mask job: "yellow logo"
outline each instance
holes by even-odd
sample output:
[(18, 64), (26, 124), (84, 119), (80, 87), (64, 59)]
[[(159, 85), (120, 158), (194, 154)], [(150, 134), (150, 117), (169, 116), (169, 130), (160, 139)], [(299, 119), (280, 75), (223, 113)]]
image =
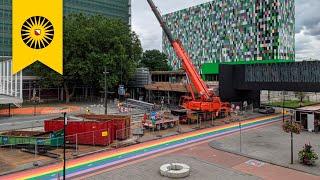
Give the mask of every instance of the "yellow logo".
[(47, 47), (52, 41), (54, 37), (54, 28), (52, 24), (47, 18), (40, 16), (35, 16), (26, 20), (23, 25), (21, 31), (21, 36), (24, 43), (31, 48), (36, 49), (41, 49)]
[(13, 64), (12, 69), (13, 75), (35, 62), (39, 61), (50, 68), (59, 73), (62, 74), (63, 70), (63, 0), (13, 0), (12, 3), (12, 62)]

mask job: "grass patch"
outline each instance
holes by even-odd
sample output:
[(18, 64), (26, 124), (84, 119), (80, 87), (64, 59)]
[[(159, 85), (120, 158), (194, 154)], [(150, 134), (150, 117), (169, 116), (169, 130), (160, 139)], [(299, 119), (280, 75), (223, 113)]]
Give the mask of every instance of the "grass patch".
[[(296, 100), (291, 100), (293, 101), (285, 101), (284, 103), (284, 107), (287, 108), (297, 108), (307, 106), (318, 104), (319, 104), (319, 102), (305, 101), (302, 102), (300, 107), (300, 101)], [(273, 102), (266, 105), (278, 107), (283, 107), (283, 103), (282, 101), (280, 102)]]

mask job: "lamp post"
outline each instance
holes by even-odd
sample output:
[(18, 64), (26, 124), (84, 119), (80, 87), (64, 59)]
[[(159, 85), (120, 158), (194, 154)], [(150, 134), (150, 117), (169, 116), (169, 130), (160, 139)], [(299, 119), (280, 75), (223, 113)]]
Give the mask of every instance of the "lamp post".
[(239, 134), (240, 132), (239, 137), (240, 152), (241, 153), (242, 151), (242, 129), (241, 118), (238, 116), (241, 114), (240, 109), (239, 105), (238, 107), (237, 105), (235, 111), (236, 121), (240, 122), (239, 123)]
[(293, 160), (294, 156), (293, 151), (293, 133), (298, 134), (300, 133), (300, 129), (293, 121), (293, 114), (291, 110), (290, 113), (290, 122), (288, 121), (284, 123), (283, 128), (286, 131), (284, 132), (290, 133), (290, 141), (291, 149), (290, 147), (291, 153), (290, 151), (291, 155), (291, 159), (290, 164), (293, 164)]
[(64, 121), (64, 134), (63, 132), (64, 136), (63, 151), (63, 180), (65, 180), (66, 176), (66, 132), (67, 120), (67, 116), (66, 112), (63, 113)]
[(240, 154), (242, 151), (242, 130), (241, 117), (240, 119), (239, 114), (241, 114), (241, 113), (239, 110), (237, 113), (236, 111), (236, 116), (239, 123), (239, 140), (240, 150)]
[(283, 102), (282, 115), (282, 119), (284, 123), (285, 120), (285, 116), (284, 112), (285, 100), (284, 90), (282, 91), (283, 97)]
[(108, 89), (107, 84), (107, 75), (110, 73), (107, 71), (107, 67), (105, 65), (104, 70), (104, 72), (103, 72), (105, 80), (105, 85), (104, 83), (105, 87), (105, 96), (104, 94), (105, 98), (104, 99), (105, 113), (107, 116), (107, 95), (108, 91), (107, 87)]
[(242, 127), (240, 118), (239, 117), (239, 121), (240, 135), (240, 154), (242, 151)]
[(36, 102), (37, 104), (36, 97), (36, 83), (34, 80), (33, 85), (33, 90), (32, 94), (33, 92), (32, 100), (34, 104), (34, 111), (33, 115), (36, 116)]
[[(293, 164), (293, 134), (292, 130), (290, 131), (291, 135), (291, 164)], [(293, 124), (293, 118), (291, 114), (291, 123), (290, 121), (292, 127)]]

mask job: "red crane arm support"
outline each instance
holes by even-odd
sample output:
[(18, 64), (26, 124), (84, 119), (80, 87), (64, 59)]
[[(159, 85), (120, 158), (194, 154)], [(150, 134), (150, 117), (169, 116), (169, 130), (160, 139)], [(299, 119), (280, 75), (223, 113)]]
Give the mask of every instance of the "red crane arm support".
[(177, 40), (176, 40), (172, 42), (172, 46), (177, 55), (182, 62), (182, 65), (188, 76), (195, 87), (197, 91), (200, 95), (202, 100), (209, 100), (211, 97), (209, 90), (204, 82), (193, 64), (191, 60), (185, 51), (181, 42)]
[(197, 71), (190, 58), (187, 54), (183, 47), (182, 43), (178, 40), (174, 39), (172, 34), (168, 27), (166, 26), (162, 17), (152, 0), (147, 0), (150, 6), (161, 26), (164, 32), (172, 46), (175, 52), (179, 58), (182, 62), (183, 67), (189, 77), (191, 81), (194, 85), (197, 91), (200, 95), (202, 100), (211, 100), (211, 98), (214, 94), (210, 92), (209, 91), (209, 90)]

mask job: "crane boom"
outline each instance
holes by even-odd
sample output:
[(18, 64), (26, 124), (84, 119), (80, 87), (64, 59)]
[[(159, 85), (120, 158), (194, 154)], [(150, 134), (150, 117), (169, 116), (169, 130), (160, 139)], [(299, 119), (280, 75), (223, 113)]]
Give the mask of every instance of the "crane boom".
[(187, 53), (184, 49), (182, 44), (179, 40), (174, 38), (171, 32), (167, 26), (166, 26), (164, 21), (161, 15), (152, 0), (147, 0), (150, 6), (161, 26), (170, 43), (179, 59), (181, 60), (183, 69), (186, 71), (187, 76), (191, 82), (195, 87), (196, 90), (200, 96), (200, 98), (196, 98), (192, 92), (192, 97), (185, 97), (184, 101), (182, 102), (182, 106), (188, 110), (206, 112), (213, 112), (217, 114), (223, 114), (225, 115), (230, 113), (230, 107), (229, 103), (225, 103), (221, 102), (220, 97), (216, 96), (213, 92), (210, 91), (198, 72), (195, 67)]
[(170, 42), (173, 42), (174, 40), (173, 36), (171, 32), (165, 24), (160, 13), (152, 0), (147, 0), (149, 4), (157, 19), (162, 27), (163, 30), (167, 37)]
[(213, 93), (209, 91), (208, 87), (206, 85), (202, 79), (200, 75), (193, 64), (190, 58), (184, 49), (182, 43), (178, 40), (174, 39), (172, 34), (168, 27), (166, 26), (162, 17), (152, 0), (147, 0), (151, 8), (160, 24), (162, 28), (178, 57), (182, 62), (182, 65), (188, 76), (203, 100), (210, 100), (213, 95)]

